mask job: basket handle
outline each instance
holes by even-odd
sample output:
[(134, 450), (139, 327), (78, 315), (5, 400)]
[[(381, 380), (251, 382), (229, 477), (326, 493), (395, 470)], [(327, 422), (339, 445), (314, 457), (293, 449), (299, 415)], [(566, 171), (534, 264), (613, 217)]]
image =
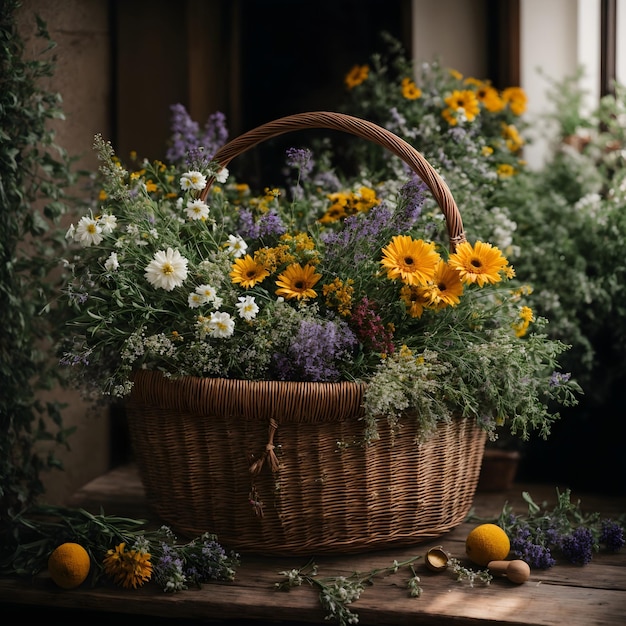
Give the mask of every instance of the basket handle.
[[(295, 114), (280, 118), (257, 127), (235, 138), (220, 148), (212, 158), (223, 167), (227, 167), (232, 159), (264, 141), (286, 133), (305, 129), (322, 128), (347, 132), (380, 145), (399, 157), (420, 177), (429, 188), (445, 217), (450, 244), (451, 251), (455, 250), (456, 246), (466, 240), (461, 216), (455, 201), (447, 185), (422, 154), (405, 141), (391, 132), (369, 121), (341, 113), (320, 111)], [(200, 198), (205, 200), (215, 178), (210, 176)]]

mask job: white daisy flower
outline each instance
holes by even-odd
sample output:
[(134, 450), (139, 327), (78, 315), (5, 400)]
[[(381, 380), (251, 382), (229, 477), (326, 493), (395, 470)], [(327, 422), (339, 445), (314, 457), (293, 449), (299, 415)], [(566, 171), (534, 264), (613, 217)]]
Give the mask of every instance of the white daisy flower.
[(108, 258), (105, 262), (104, 266), (107, 271), (114, 271), (118, 269), (119, 265), (118, 256), (116, 252), (111, 252)]
[(254, 296), (240, 296), (236, 305), (240, 317), (246, 320), (251, 320), (255, 318), (259, 310), (258, 306), (255, 302)]
[(233, 235), (229, 235), (228, 240), (228, 244), (227, 251), (237, 258), (244, 256), (247, 249), (247, 244), (242, 237)]
[(209, 326), (209, 335), (216, 338), (226, 338), (231, 336), (234, 332), (234, 322), (230, 315), (226, 312), (216, 312), (211, 314), (208, 326)]
[(102, 228), (96, 220), (90, 217), (85, 216), (80, 219), (74, 235), (74, 240), (80, 243), (84, 247), (88, 247), (92, 245), (98, 245), (103, 239), (102, 232)]
[(198, 199), (188, 201), (185, 212), (189, 219), (194, 220), (203, 220), (207, 218), (209, 214), (209, 208), (207, 204), (203, 201)]
[(186, 190), (203, 190), (206, 185), (207, 180), (205, 176), (201, 172), (195, 171), (190, 171), (183, 174), (180, 180), (181, 189)]
[(187, 271), (188, 260), (181, 255), (178, 251), (169, 248), (165, 251), (162, 250), (155, 253), (153, 260), (149, 263), (145, 270), (145, 277), (151, 285), (157, 288), (161, 288), (167, 291), (171, 291), (182, 284), (187, 277), (188, 269)]

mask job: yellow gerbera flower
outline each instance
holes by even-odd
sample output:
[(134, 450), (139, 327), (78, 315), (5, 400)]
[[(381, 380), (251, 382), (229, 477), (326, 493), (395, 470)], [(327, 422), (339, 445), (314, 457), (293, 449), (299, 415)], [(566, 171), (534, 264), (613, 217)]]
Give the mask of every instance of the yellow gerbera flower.
[(434, 277), (436, 266), (440, 259), (433, 242), (426, 243), (422, 240), (416, 240), (406, 235), (398, 235), (393, 238), (391, 243), (382, 250), (383, 257), (380, 264), (386, 269), (388, 278), (392, 280), (400, 279), (405, 283), (411, 285), (424, 285)]
[(432, 282), (424, 288), (424, 294), (428, 299), (431, 305), (437, 308), (443, 308), (447, 306), (456, 306), (460, 301), (460, 297), (463, 293), (464, 288), (458, 271), (447, 264), (444, 260), (440, 260), (435, 270), (435, 274)]
[(275, 293), (288, 299), (297, 298), (297, 299), (310, 298), (315, 298), (317, 294), (313, 287), (321, 278), (320, 274), (315, 273), (315, 267), (311, 265), (307, 265), (303, 267), (299, 264), (292, 264), (282, 273), (278, 277), (276, 283), (279, 288)]
[(497, 247), (485, 242), (477, 241), (473, 247), (469, 242), (462, 242), (448, 260), (449, 265), (460, 273), (461, 281), (465, 283), (476, 283), (481, 287), (488, 283), (492, 284), (498, 282), (502, 279), (502, 273), (508, 265), (508, 261)]
[(230, 276), (233, 283), (238, 284), (247, 289), (252, 287), (266, 278), (269, 274), (266, 268), (255, 260), (248, 254), (244, 258), (235, 259)]
[(473, 91), (469, 90), (454, 90), (451, 95), (450, 95), (444, 99), (446, 105), (451, 109), (457, 111), (462, 108), (468, 121), (473, 121), (480, 111), (480, 105), (478, 99)]
[(348, 89), (351, 89), (363, 83), (368, 78), (369, 74), (369, 65), (355, 65), (345, 77), (345, 83)]
[(422, 91), (416, 85), (414, 81), (409, 78), (403, 78), (401, 84), (401, 88), (403, 97), (407, 99), (412, 100), (420, 98), (422, 94)]
[(115, 583), (125, 588), (136, 588), (152, 578), (152, 566), (149, 553), (133, 549), (126, 550), (126, 543), (121, 543), (113, 550), (107, 550), (107, 556), (103, 559), (104, 572), (113, 579)]

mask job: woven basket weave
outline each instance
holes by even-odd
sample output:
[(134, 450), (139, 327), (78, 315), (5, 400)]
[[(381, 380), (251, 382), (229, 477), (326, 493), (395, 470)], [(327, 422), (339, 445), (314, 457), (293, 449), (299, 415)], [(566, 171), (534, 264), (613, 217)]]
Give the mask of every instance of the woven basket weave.
[[(328, 383), (235, 380), (187, 377), (169, 380), (158, 372), (137, 371), (127, 409), (131, 441), (150, 508), (178, 533), (194, 536), (207, 531), (216, 534), (221, 544), (244, 553), (283, 555), (360, 551), (415, 544), (441, 535), (462, 523), (471, 506), (479, 475), (486, 435), (472, 420), (456, 419), (439, 425), (435, 435), (418, 446), (415, 420), (405, 419), (400, 433), (392, 436), (385, 422), (379, 426), (380, 439), (367, 446), (358, 444), (363, 438), (362, 404), (363, 386), (352, 382)], [(217, 152), (214, 158), (225, 167), (235, 156), (267, 139), (286, 132), (309, 128), (326, 128), (344, 131), (380, 144), (401, 158), (426, 182), (445, 216), (452, 251), (464, 237), (461, 217), (450, 191), (421, 154), (394, 134), (364, 120), (336, 113), (318, 112), (289, 116), (264, 125), (231, 141)], [(214, 180), (210, 179), (204, 192), (204, 198)]]

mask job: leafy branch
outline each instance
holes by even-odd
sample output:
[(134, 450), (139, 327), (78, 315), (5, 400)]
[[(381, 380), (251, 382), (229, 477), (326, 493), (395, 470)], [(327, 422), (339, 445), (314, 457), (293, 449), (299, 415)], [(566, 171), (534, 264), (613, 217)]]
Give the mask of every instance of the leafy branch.
[(318, 566), (312, 559), (302, 568), (279, 572), (285, 577), (284, 581), (275, 584), (275, 588), (281, 591), (288, 591), (294, 587), (308, 584), (319, 591), (319, 598), (322, 606), (327, 612), (326, 620), (336, 619), (341, 626), (358, 623), (358, 615), (349, 609), (349, 605), (358, 600), (366, 586), (374, 584), (374, 578), (378, 576), (394, 574), (404, 567), (408, 567), (412, 573), (407, 585), (410, 597), (419, 597), (422, 591), (419, 578), (416, 574), (412, 564), (422, 557), (417, 556), (401, 562), (395, 560), (390, 567), (378, 568), (365, 572), (354, 572), (347, 576), (318, 576)]

